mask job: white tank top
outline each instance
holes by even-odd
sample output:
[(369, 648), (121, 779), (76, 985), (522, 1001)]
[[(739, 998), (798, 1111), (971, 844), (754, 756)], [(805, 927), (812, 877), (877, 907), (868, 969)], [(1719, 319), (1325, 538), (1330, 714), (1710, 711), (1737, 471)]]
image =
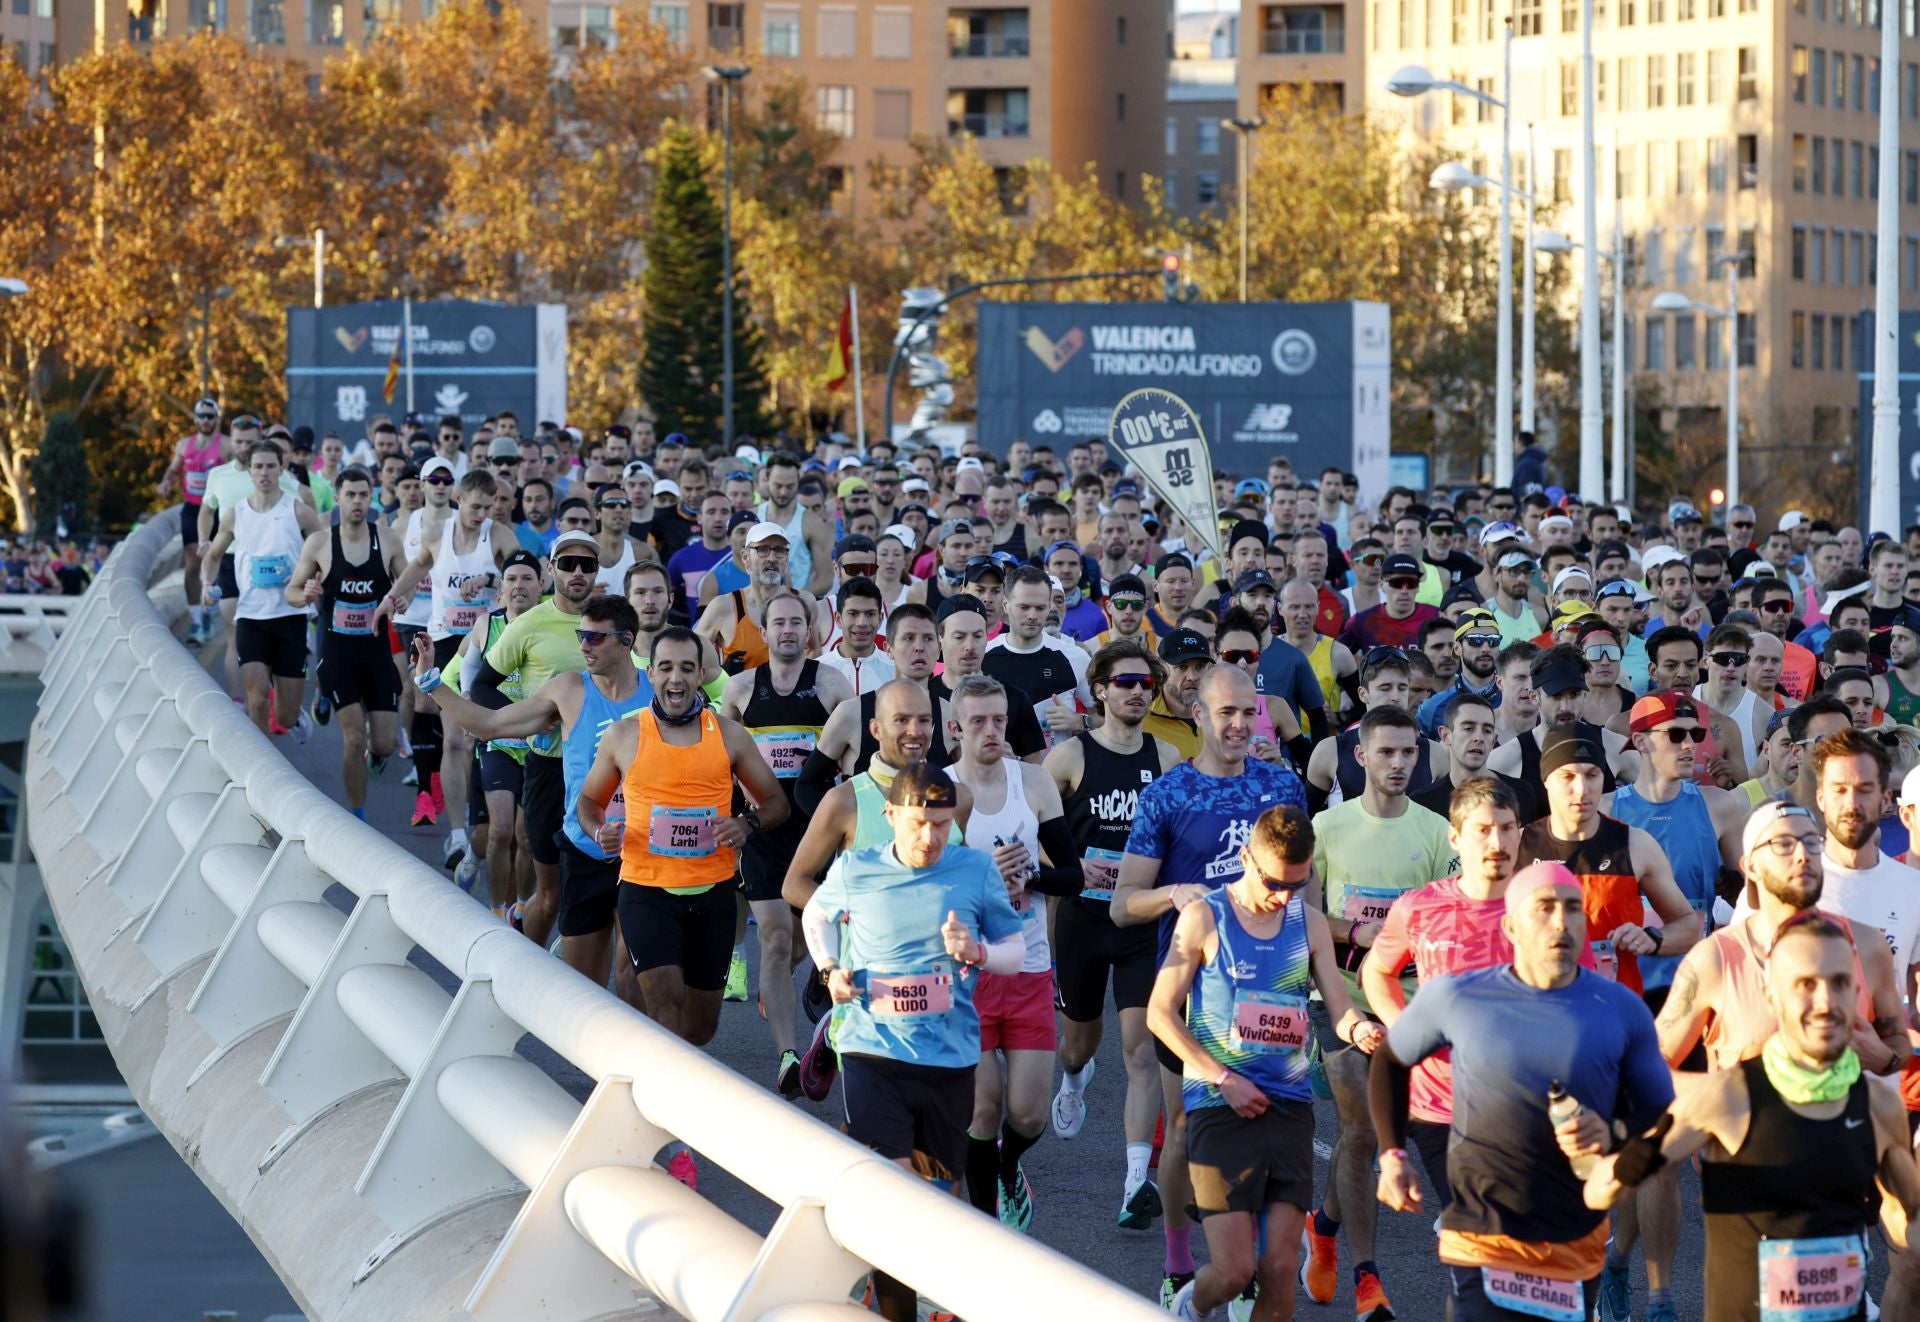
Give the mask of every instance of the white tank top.
[(305, 607), (290, 605), (283, 594), (300, 554), (303, 541), (294, 498), (282, 492), (273, 506), (263, 513), (254, 509), (249, 498), (236, 504), (233, 546), (235, 573), (240, 590), (237, 607), (239, 619), (267, 620), (305, 613)]
[[(1731, 712), (1724, 713), (1734, 724), (1739, 734), (1747, 767), (1751, 771), (1757, 758), (1758, 748), (1753, 735), (1753, 713), (1758, 700), (1756, 693), (1745, 689), (1741, 700)], [(1707, 686), (1703, 684), (1696, 686), (1692, 693), (1695, 699), (1709, 706), (1706, 696)]]
[[(421, 579), (408, 606), (395, 620), (395, 624), (424, 628), (431, 622), (434, 597), (432, 575)], [(417, 559), (423, 548), (424, 525), (427, 514), (426, 507), (411, 511), (406, 524), (403, 539), (403, 551), (409, 563)], [(457, 516), (450, 507), (448, 513), (449, 520)]]
[(433, 601), (429, 634), (435, 641), (466, 634), (490, 613), (496, 593), (491, 587), (468, 599), (463, 598), (460, 587), (470, 578), (487, 576), (497, 572), (491, 541), (492, 519), (485, 520), (479, 529), (474, 548), (464, 555), (456, 554), (454, 547), (458, 519), (457, 512), (445, 520), (431, 575)]
[[(792, 520), (784, 526), (788, 546), (789, 562), (789, 582), (795, 589), (806, 590), (811, 579), (812, 564), (811, 551), (805, 539), (805, 524), (806, 508), (796, 500)], [(756, 510), (760, 519), (770, 520), (770, 503), (764, 503)]]
[(611, 566), (604, 567), (597, 572), (597, 581), (610, 596), (625, 596), (625, 580), (628, 569), (635, 563), (635, 553), (631, 537), (622, 537), (622, 557)]
[[(983, 789), (992, 787), (966, 778), (958, 761), (947, 768), (950, 774), (974, 792), (976, 802), (965, 831), (964, 844), (989, 855), (994, 851), (996, 838), (1005, 842), (1018, 841), (1025, 846), (1037, 869), (1040, 859), (1037, 816), (1027, 801), (1017, 760), (1004, 755), (996, 770), (1006, 786), (1001, 807), (993, 813), (984, 813), (978, 806)], [(1047, 932), (1047, 909), (1044, 897), (1028, 891), (1019, 898), (1019, 911), (1027, 947), (1021, 972), (1042, 972), (1052, 967)]]

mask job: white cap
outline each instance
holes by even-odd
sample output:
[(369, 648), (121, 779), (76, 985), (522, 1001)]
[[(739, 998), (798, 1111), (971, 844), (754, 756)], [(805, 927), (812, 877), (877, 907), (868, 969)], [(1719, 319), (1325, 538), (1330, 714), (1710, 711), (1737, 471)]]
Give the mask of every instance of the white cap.
[(772, 540), (778, 540), (785, 543), (788, 539), (787, 529), (780, 524), (764, 520), (753, 525), (748, 532), (745, 543), (748, 548), (752, 548)]
[(655, 482), (653, 494), (656, 500), (663, 494), (668, 494), (678, 499), (682, 494), (680, 486), (673, 479), (662, 479)]
[(1851, 587), (1830, 591), (1821, 602), (1821, 614), (1830, 616), (1837, 607), (1845, 602), (1868, 594), (1872, 589), (1871, 580), (1862, 582)]
[(905, 479), (901, 484), (901, 491), (905, 494), (931, 493), (931, 485), (923, 478), (915, 476)]
[(1576, 578), (1585, 580), (1590, 586), (1593, 582), (1593, 575), (1585, 568), (1578, 565), (1570, 565), (1563, 568), (1557, 573), (1552, 581), (1550, 590), (1557, 592), (1571, 579)]
[(1644, 575), (1650, 577), (1665, 564), (1686, 561), (1686, 555), (1676, 548), (1666, 545), (1660, 545), (1648, 549), (1641, 557), (1641, 564)]
[(1800, 527), (1809, 522), (1808, 516), (1802, 511), (1796, 509), (1785, 512), (1781, 517), (1777, 526), (1779, 531), (1790, 531)]
[(1504, 553), (1498, 563), (1497, 568), (1503, 569), (1533, 564), (1536, 558), (1524, 550), (1515, 550)]
[(1520, 534), (1516, 526), (1510, 521), (1501, 520), (1487, 524), (1479, 533), (1479, 542), (1482, 547), (1489, 547), (1500, 540), (1519, 539)]
[(1550, 525), (1571, 529), (1574, 525), (1571, 517), (1565, 514), (1555, 513), (1541, 519), (1540, 526), (1543, 530)]
[(1065, 589), (1064, 584), (1058, 576), (1049, 575), (1048, 580), (1053, 590), (1064, 593)]
[(761, 451), (753, 445), (743, 443), (737, 447), (733, 457), (757, 468), (764, 460)]
[(836, 463), (834, 471), (839, 472), (846, 471), (850, 469), (860, 469), (865, 461), (860, 456), (848, 455), (843, 457)]
[(420, 475), (423, 480), (436, 473), (444, 471), (451, 475), (454, 470), (450, 462), (443, 457), (436, 456), (428, 461), (421, 469)]
[(643, 459), (631, 459), (624, 467), (623, 472), (625, 476), (631, 476), (640, 473), (652, 479), (654, 475), (651, 465)]
[(1634, 590), (1635, 604), (1642, 606), (1650, 605), (1658, 599), (1656, 594), (1639, 581), (1633, 583)]
[[(1743, 827), (1742, 838), (1742, 855), (1749, 854), (1757, 847), (1764, 832), (1784, 818), (1804, 817), (1810, 825), (1814, 824), (1813, 816), (1807, 809), (1785, 799), (1771, 799), (1765, 801), (1749, 815)], [(1902, 803), (1920, 801), (1910, 796), (1920, 793), (1920, 782), (1915, 781), (1915, 773), (1910, 771), (1902, 791)]]
[(597, 559), (601, 558), (600, 548), (596, 538), (590, 533), (577, 529), (564, 532), (558, 536), (549, 552), (549, 557), (557, 557), (570, 548), (578, 548), (590, 550)]
[(984, 471), (984, 465), (978, 457), (972, 456), (960, 458), (956, 465), (956, 472), (967, 471)]
[(917, 546), (917, 538), (912, 528), (902, 523), (897, 523), (886, 528), (882, 533), (881, 537), (890, 537), (900, 542), (906, 548), (913, 551)]

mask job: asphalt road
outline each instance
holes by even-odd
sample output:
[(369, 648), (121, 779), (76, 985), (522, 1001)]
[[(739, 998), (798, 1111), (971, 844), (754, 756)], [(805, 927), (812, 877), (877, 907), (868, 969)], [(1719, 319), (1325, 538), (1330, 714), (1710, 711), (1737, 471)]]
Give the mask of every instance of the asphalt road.
[[(1077, 1140), (1063, 1142), (1049, 1131), (1024, 1159), (1037, 1205), (1031, 1232), (1048, 1245), (1143, 1294), (1157, 1297), (1165, 1238), (1158, 1224), (1146, 1231), (1126, 1231), (1115, 1226), (1125, 1165), (1120, 1120), (1125, 1078), (1117, 1020), (1110, 1010), (1085, 1127)], [(1424, 1322), (1445, 1317), (1444, 1278), (1434, 1252), (1434, 1217), (1394, 1214), (1381, 1207), (1376, 1260), (1398, 1317)], [(406, 766), (396, 758), (370, 788), (370, 822), (436, 868), (441, 864), (445, 827), (415, 829), (408, 823), (414, 791), (400, 783)], [(711, 1050), (718, 1059), (771, 1089), (776, 1061), (770, 1039), (752, 1001), (726, 1004)], [(1702, 1229), (1697, 1207), (1697, 1181), (1690, 1169), (1683, 1173), (1686, 1219), (1675, 1269), (1680, 1318), (1698, 1318), (1702, 1311)], [(700, 1190), (737, 1219), (763, 1233), (771, 1227), (778, 1209), (711, 1162), (700, 1162)], [(340, 741), (336, 726), (328, 725), (303, 746), (286, 737), (275, 744), (315, 784), (340, 799)], [(1296, 1314), (1301, 1319), (1343, 1319), (1352, 1316), (1351, 1260), (1342, 1243), (1342, 1284), (1332, 1303), (1320, 1307), (1302, 1299)], [(591, 1080), (530, 1038), (520, 1049), (584, 1100)], [(1317, 1103), (1316, 1168), (1321, 1181), (1339, 1128), (1331, 1102)], [(843, 1118), (838, 1088), (825, 1103), (794, 1102), (836, 1127)], [(1634, 1274), (1637, 1316), (1645, 1311), (1645, 1276), (1636, 1255)], [(748, 959), (758, 989), (757, 955), (750, 927)], [(811, 1030), (802, 1015), (796, 1027), (802, 1043)], [(352, 898), (342, 887), (334, 898), (344, 907)], [(452, 987), (448, 974), (433, 970)], [(1196, 1231), (1196, 1253), (1204, 1253)]]

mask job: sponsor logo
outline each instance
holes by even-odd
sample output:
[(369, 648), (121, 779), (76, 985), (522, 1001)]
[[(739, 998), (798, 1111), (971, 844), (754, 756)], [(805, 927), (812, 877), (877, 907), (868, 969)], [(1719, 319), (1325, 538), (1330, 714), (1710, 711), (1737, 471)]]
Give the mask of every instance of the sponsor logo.
[(1070, 328), (1056, 342), (1037, 326), (1030, 326), (1026, 331), (1025, 343), (1029, 349), (1050, 372), (1056, 373), (1084, 347), (1087, 335), (1078, 327)]
[(458, 413), (470, 395), (455, 384), (450, 383), (440, 387), (435, 395), (435, 406), (441, 413)]
[(489, 352), (495, 347), (496, 341), (495, 333), (489, 325), (481, 324), (471, 329), (467, 337), (469, 346), (475, 353), (482, 354)]
[(356, 352), (365, 344), (369, 337), (368, 328), (362, 327), (350, 332), (344, 327), (335, 328), (334, 334), (337, 340), (349, 354)]
[(1031, 430), (1038, 434), (1049, 435), (1061, 433), (1064, 425), (1060, 415), (1050, 408), (1043, 410), (1032, 419)]
[(1294, 444), (1300, 440), (1299, 432), (1290, 426), (1294, 405), (1282, 403), (1254, 404), (1240, 428), (1232, 432), (1231, 439), (1241, 443)]
[(1229, 821), (1220, 834), (1220, 851), (1206, 867), (1204, 876), (1208, 880), (1237, 876), (1241, 870), (1239, 855), (1251, 837), (1252, 825), (1251, 820), (1237, 818)]
[(1271, 355), (1276, 367), (1284, 374), (1294, 376), (1302, 375), (1311, 370), (1317, 357), (1317, 346), (1311, 335), (1298, 329), (1290, 329), (1279, 333), (1272, 346)]
[(1258, 977), (1259, 973), (1258, 966), (1247, 960), (1236, 960), (1228, 971), (1231, 978), (1235, 980), (1250, 980)]
[(339, 419), (344, 422), (355, 422), (364, 421), (367, 415), (368, 397), (366, 388), (361, 386), (341, 386), (337, 389), (335, 410)]

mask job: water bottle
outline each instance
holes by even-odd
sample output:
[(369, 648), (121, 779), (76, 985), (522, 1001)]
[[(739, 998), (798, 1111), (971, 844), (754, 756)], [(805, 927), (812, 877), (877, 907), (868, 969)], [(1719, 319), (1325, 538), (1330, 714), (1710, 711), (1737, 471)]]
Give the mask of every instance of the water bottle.
[[(1565, 1090), (1559, 1080), (1551, 1080), (1547, 1095), (1549, 1118), (1556, 1128), (1567, 1119), (1580, 1117), (1584, 1109), (1580, 1103)], [(1577, 1178), (1585, 1180), (1598, 1159), (1597, 1153), (1569, 1158), (1572, 1171)]]

